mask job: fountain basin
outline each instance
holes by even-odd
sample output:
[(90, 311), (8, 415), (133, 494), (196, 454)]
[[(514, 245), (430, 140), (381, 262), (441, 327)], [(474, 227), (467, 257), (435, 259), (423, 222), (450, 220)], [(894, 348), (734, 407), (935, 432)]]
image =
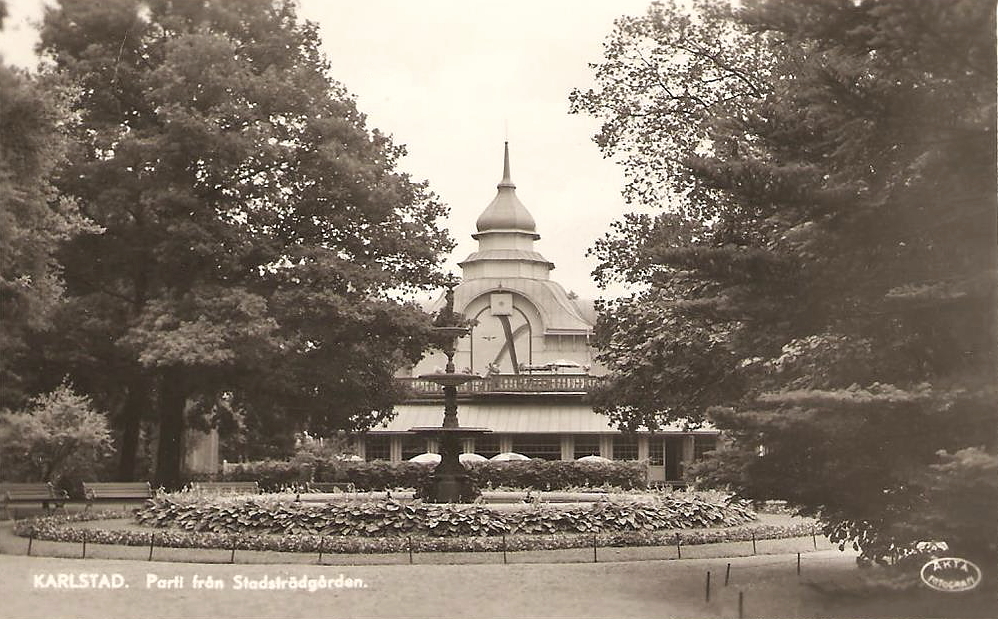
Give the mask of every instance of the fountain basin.
[(454, 372), (452, 373), (442, 372), (427, 374), (418, 376), (418, 378), (429, 381), (442, 386), (458, 386), (474, 380), (480, 380), (482, 377), (476, 374)]

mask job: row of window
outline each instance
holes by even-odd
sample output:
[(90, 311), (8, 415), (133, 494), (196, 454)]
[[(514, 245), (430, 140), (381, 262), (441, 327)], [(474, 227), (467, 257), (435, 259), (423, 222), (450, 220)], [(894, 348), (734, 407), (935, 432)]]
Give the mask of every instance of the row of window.
[[(512, 436), (512, 451), (533, 458), (561, 460), (561, 436), (556, 434), (518, 434)], [(368, 435), (365, 440), (366, 460), (391, 460), (391, 437), (387, 435)], [(633, 435), (613, 435), (613, 460), (638, 460), (638, 438)], [(666, 451), (678, 452), (681, 448), (682, 436), (649, 441), (649, 464), (663, 465)], [(577, 459), (587, 455), (600, 455), (600, 436), (588, 434), (575, 436), (573, 458)], [(432, 445), (424, 438), (413, 435), (402, 435), (402, 460), (407, 460), (429, 450)], [(473, 451), (487, 458), (500, 453), (500, 435), (490, 435), (474, 439)], [(694, 443), (694, 457), (698, 460), (716, 447), (716, 438), (712, 436), (696, 436)]]

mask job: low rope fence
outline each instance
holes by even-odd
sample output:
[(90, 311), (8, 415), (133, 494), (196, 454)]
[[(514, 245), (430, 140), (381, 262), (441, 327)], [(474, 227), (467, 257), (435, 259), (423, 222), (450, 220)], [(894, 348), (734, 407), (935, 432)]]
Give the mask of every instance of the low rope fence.
[[(183, 548), (163, 544), (163, 534), (157, 531), (136, 532), (129, 545), (99, 543), (93, 530), (80, 529), (72, 541), (56, 541), (41, 539), (29, 528), (26, 536), (15, 535), (7, 526), (0, 538), (0, 551), (6, 554), (85, 559), (121, 559), (186, 563), (305, 564), (337, 566), (419, 564), (454, 564), (585, 563), (704, 559), (797, 553), (796, 568), (800, 573), (803, 555), (819, 550), (829, 550), (837, 547), (818, 535), (816, 527), (810, 535), (761, 539), (754, 535), (748, 540), (687, 544), (678, 532), (673, 546), (621, 546), (619, 536), (611, 533), (593, 533), (588, 538), (591, 544), (569, 548), (513, 549), (507, 536), (499, 536), (490, 550), (451, 551), (434, 549), (437, 539), (414, 536), (399, 538), (395, 552), (345, 553), (331, 549), (330, 537), (320, 536), (314, 550), (294, 552), (256, 549), (236, 535), (227, 536), (227, 542), (214, 548)], [(726, 585), (731, 579), (730, 566), (723, 579)], [(143, 543), (135, 543), (140, 536)]]

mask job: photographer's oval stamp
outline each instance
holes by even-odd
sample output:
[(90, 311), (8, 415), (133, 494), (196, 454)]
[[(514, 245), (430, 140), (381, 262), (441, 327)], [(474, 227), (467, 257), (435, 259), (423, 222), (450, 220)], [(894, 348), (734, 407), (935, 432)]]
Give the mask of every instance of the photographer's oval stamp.
[(922, 582), (932, 589), (945, 592), (959, 592), (972, 590), (979, 585), (982, 579), (982, 573), (979, 567), (970, 561), (961, 558), (949, 557), (932, 559), (921, 568), (920, 575)]

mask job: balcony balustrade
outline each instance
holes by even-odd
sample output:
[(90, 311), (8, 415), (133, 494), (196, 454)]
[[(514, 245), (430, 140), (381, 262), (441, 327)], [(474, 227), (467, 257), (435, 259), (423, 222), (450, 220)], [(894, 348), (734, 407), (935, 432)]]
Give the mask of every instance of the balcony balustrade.
[[(602, 381), (604, 377), (596, 376), (566, 374), (526, 375), (503, 375), (499, 374), (480, 378), (458, 386), (457, 391), (459, 396), (469, 396), (490, 394), (533, 393), (585, 394)], [(417, 378), (401, 377), (396, 379), (408, 387), (412, 395), (417, 398), (442, 397), (442, 390), (440, 386), (428, 380)]]

